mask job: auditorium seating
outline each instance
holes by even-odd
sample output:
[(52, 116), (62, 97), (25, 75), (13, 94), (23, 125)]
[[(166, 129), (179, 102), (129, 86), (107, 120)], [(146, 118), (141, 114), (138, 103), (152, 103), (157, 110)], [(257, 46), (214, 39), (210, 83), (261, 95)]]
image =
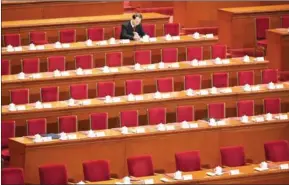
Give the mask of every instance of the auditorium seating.
[(222, 165), (224, 166), (233, 167), (237, 166), (241, 166), (245, 165), (245, 155), (244, 148), (241, 146), (230, 146), (228, 147), (224, 147), (220, 148), (221, 157)]
[(25, 58), (27, 59), (23, 59), (22, 62), (22, 71), (27, 74), (34, 73), (39, 73), (40, 71), (40, 62), (39, 58)]
[(274, 162), (288, 161), (289, 159), (289, 146), (288, 141), (284, 140), (277, 140), (279, 141), (274, 141), (266, 142), (264, 145), (266, 160)]
[(166, 123), (166, 108), (160, 107), (154, 107), (156, 108), (151, 108), (147, 110), (148, 122), (149, 125), (156, 125), (161, 123), (164, 124)]
[(195, 120), (195, 115), (194, 106), (187, 105), (189, 106), (178, 106), (176, 109), (176, 121), (179, 122), (188, 121), (186, 122), (193, 121)]
[(101, 113), (93, 113), (89, 115), (90, 119), (89, 118), (90, 122), (90, 129), (95, 130), (109, 129), (108, 128), (108, 113), (103, 112)]
[(152, 157), (148, 155), (143, 155), (145, 156), (134, 156), (127, 159), (128, 171), (129, 175), (135, 177), (150, 176), (154, 175), (154, 170), (153, 166)]
[(80, 56), (75, 56), (75, 68), (78, 69), (78, 68), (85, 69), (89, 69), (93, 68), (93, 56), (91, 55), (78, 55)]
[(23, 185), (25, 184), (24, 177), (24, 173), (22, 168), (2, 168), (1, 171), (1, 184), (10, 185), (16, 184), (19, 185)]
[(259, 17), (257, 18), (256, 19), (256, 38), (257, 46), (260, 46), (265, 49), (267, 45), (266, 34), (266, 30), (269, 29), (270, 25), (270, 19), (267, 17)]
[(214, 45), (212, 46), (211, 47), (211, 58), (213, 59), (217, 58), (224, 59), (227, 57), (227, 46), (225, 45)]
[(289, 15), (285, 16), (282, 16), (281, 19), (282, 24), (282, 28), (288, 28), (289, 26)]
[(139, 125), (138, 118), (138, 111), (136, 110), (127, 110), (129, 111), (124, 111), (120, 112), (120, 123), (121, 127), (135, 127)]
[(265, 69), (267, 70), (263, 70), (261, 75), (262, 81), (263, 84), (267, 84), (271, 82), (276, 83), (278, 82), (278, 70), (276, 69)]
[(40, 119), (35, 119), (27, 120), (27, 135), (29, 136), (38, 134), (42, 135), (40, 134), (46, 134), (47, 132), (47, 122), (45, 118), (38, 118)]
[(104, 28), (96, 27), (90, 27), (92, 28), (88, 28), (87, 31), (87, 40), (98, 41), (104, 40)]
[(138, 50), (140, 51), (135, 51), (134, 54), (134, 62), (140, 64), (140, 65), (151, 64), (151, 50)]
[(78, 123), (77, 116), (71, 115), (69, 116), (64, 116), (58, 117), (58, 127), (59, 133), (64, 132), (66, 133), (75, 132), (78, 130)]
[(168, 23), (164, 24), (164, 35), (167, 35), (168, 34), (172, 36), (176, 36), (180, 35), (180, 24), (178, 23)]
[(201, 166), (200, 153), (199, 151), (189, 151), (185, 152), (179, 152), (175, 154), (176, 170), (177, 171), (187, 172), (190, 171), (196, 171), (201, 170)]
[(8, 146), (8, 142), (9, 138), (15, 137), (15, 132), (16, 126), (15, 121), (1, 121), (1, 158), (7, 161), (9, 161), (10, 157), (10, 154)]
[(21, 39), (20, 34), (5, 34), (4, 37), (4, 44), (7, 48), (8, 45), (10, 45), (14, 47), (21, 46)]
[(174, 85), (173, 78), (169, 77), (165, 78), (160, 78), (156, 80), (157, 90), (157, 91), (162, 92), (170, 92), (174, 91)]
[(137, 80), (126, 80), (125, 83), (125, 94), (127, 95), (131, 94), (135, 95), (139, 95), (143, 93), (143, 84), (142, 80), (141, 80), (135, 79)]
[(187, 61), (191, 61), (195, 59), (198, 60), (203, 60), (203, 47), (188, 47), (190, 48), (186, 48), (186, 59)]
[(29, 89), (17, 89), (15, 90), (11, 90), (10, 93), (10, 99), (11, 103), (13, 103), (17, 105), (18, 104), (25, 104), (29, 103)]
[(250, 85), (254, 85), (254, 71), (239, 71), (237, 74), (238, 81), (238, 85), (244, 85), (248, 84)]
[(110, 166), (109, 161), (105, 160), (95, 160), (91, 161), (87, 161), (83, 162), (83, 166), (84, 180), (87, 181), (93, 182), (109, 180), (110, 178)]
[(238, 117), (247, 116), (254, 116), (255, 111), (254, 106), (254, 100), (242, 100), (237, 102), (237, 115)]
[(40, 96), (41, 102), (50, 102), (59, 101), (59, 87), (42, 87), (40, 90)]
[(226, 117), (226, 110), (225, 103), (210, 103), (210, 105), (209, 103), (207, 107), (208, 109), (208, 118), (218, 119), (222, 119)]
[(10, 60), (1, 59), (1, 75), (10, 75), (11, 73)]
[(113, 96), (115, 96), (115, 83), (113, 82), (98, 82), (97, 85), (97, 97)]
[(86, 84), (77, 84), (73, 85), (70, 85), (70, 97), (77, 100), (84, 99), (88, 99), (88, 85)]
[(38, 31), (32, 31), (34, 32), (29, 32), (29, 37), (30, 43), (37, 45), (43, 45), (48, 44), (47, 37), (47, 36), (46, 32)]
[(52, 72), (56, 70), (63, 71), (67, 70), (66, 69), (65, 64), (65, 56), (51, 56), (47, 58), (47, 62), (48, 68), (47, 66), (48, 72)]
[(179, 62), (178, 61), (178, 49), (176, 48), (165, 48), (161, 50), (161, 54), (162, 62), (167, 63)]
[(281, 111), (281, 102), (280, 98), (267, 98), (265, 99), (264, 100), (264, 113), (269, 113), (273, 114), (280, 113)]
[(111, 53), (106, 53), (105, 56), (105, 62), (106, 66), (111, 67), (117, 67), (122, 66), (123, 61), (122, 63), (123, 57), (122, 52), (113, 52)]
[(39, 171), (40, 183), (43, 184), (68, 184), (68, 176), (66, 166), (61, 164), (48, 164), (50, 165), (45, 165), (39, 166)]
[(200, 75), (186, 75), (184, 78), (184, 88), (185, 90), (190, 89), (197, 90), (202, 88), (202, 76)]
[(212, 87), (220, 88), (224, 87), (228, 87), (229, 85), (229, 74), (227, 73), (215, 73), (213, 74), (212, 75)]

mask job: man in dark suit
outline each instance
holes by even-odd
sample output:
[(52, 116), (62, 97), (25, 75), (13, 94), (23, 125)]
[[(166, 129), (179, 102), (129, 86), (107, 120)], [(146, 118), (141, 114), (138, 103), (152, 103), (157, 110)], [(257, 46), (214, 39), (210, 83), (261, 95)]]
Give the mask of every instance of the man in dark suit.
[(134, 13), (131, 20), (126, 22), (122, 24), (121, 30), (120, 39), (140, 40), (145, 34), (146, 35), (143, 30), (141, 23), (142, 19), (142, 15), (138, 13), (135, 14)]

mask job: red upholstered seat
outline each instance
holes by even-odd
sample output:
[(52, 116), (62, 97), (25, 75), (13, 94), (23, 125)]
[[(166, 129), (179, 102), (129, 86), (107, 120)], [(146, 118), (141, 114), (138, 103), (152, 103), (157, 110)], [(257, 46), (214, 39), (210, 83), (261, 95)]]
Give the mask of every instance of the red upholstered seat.
[(138, 116), (138, 110), (128, 110), (126, 111), (121, 111), (120, 114), (120, 126), (122, 127), (126, 126), (127, 127), (135, 127), (139, 125)]
[(257, 45), (264, 47), (268, 46), (267, 45), (266, 36), (266, 30), (269, 29), (270, 25), (270, 19), (267, 17), (257, 17), (256, 20), (256, 35)]
[(127, 160), (128, 168), (128, 172), (130, 176), (139, 177), (146, 176), (150, 176), (154, 175), (153, 163), (152, 162), (152, 157), (148, 155), (143, 155), (145, 156), (141, 156), (129, 157)]
[(278, 69), (266, 69), (264, 70), (263, 70), (261, 75), (262, 77), (262, 82), (263, 84), (267, 84), (271, 82), (276, 83), (278, 82)]
[(240, 117), (245, 115), (248, 116), (254, 116), (254, 100), (241, 100), (237, 102), (237, 116)]
[(221, 119), (225, 118), (226, 116), (226, 110), (225, 103), (212, 103), (208, 104), (208, 118)]
[(241, 146), (231, 146), (229, 147), (224, 147), (220, 148), (221, 157), (221, 161), (223, 166), (227, 166), (232, 167), (241, 166), (245, 165), (245, 155), (244, 148)]
[(43, 87), (40, 89), (41, 99), (42, 102), (50, 102), (59, 101), (59, 88), (58, 86), (56, 87)]
[(219, 45), (215, 45), (211, 46), (211, 58), (213, 59), (218, 58), (223, 59), (227, 58), (227, 47), (226, 45), (222, 45), (218, 44)]
[(279, 98), (265, 98), (264, 101), (264, 113), (265, 113), (268, 114), (266, 113), (276, 114), (281, 113), (281, 99)]
[(274, 141), (266, 142), (264, 145), (266, 160), (274, 162), (288, 161), (289, 159), (289, 145), (287, 140), (276, 140), (278, 141)]
[(24, 185), (24, 176), (23, 169), (21, 168), (2, 168), (1, 171), (1, 184), (6, 185)]
[(149, 125), (156, 125), (161, 123), (165, 124), (166, 122), (166, 108), (160, 107), (157, 107), (153, 108), (149, 108), (147, 111), (148, 115), (148, 119)]
[(70, 96), (71, 98), (79, 100), (80, 99), (88, 99), (88, 85), (86, 84), (73, 84), (75, 85), (70, 85)]
[(60, 30), (59, 33), (59, 39), (60, 43), (71, 43), (76, 42), (76, 30), (74, 29), (68, 29), (66, 30)]
[(137, 63), (142, 64), (140, 65), (147, 64), (151, 64), (151, 50), (138, 50), (140, 51), (135, 51), (134, 54), (134, 62)]
[(186, 59), (187, 61), (191, 61), (195, 59), (199, 60), (203, 60), (203, 47), (187, 47), (186, 50)]
[(5, 59), (1, 59), (1, 75), (10, 75), (11, 73), (10, 60)]
[(104, 40), (104, 28), (96, 27), (91, 27), (93, 28), (88, 28), (87, 31), (87, 40), (89, 39), (93, 41), (99, 41)]
[(4, 45), (6, 46), (10, 45), (14, 47), (21, 46), (21, 39), (20, 34), (5, 34), (4, 37)]
[(52, 72), (56, 70), (63, 71), (65, 71), (65, 56), (51, 56), (47, 58), (48, 64), (48, 72)]
[(240, 71), (238, 72), (237, 73), (238, 81), (238, 85), (241, 86), (248, 84), (250, 85), (254, 85), (254, 71)]
[(142, 80), (126, 80), (125, 83), (125, 91), (126, 95), (133, 94), (133, 95), (137, 95), (142, 94), (143, 90), (143, 85)]
[(97, 85), (97, 97), (113, 96), (115, 96), (115, 83), (113, 82), (107, 81), (109, 82), (98, 82)]
[(152, 37), (156, 37), (156, 33), (155, 28), (156, 27), (155, 24), (150, 24), (144, 23), (143, 25), (142, 23), (143, 30), (148, 36)]
[[(9, 138), (15, 137), (15, 132), (16, 126), (15, 121), (2, 121), (1, 124), (1, 158), (2, 158), (7, 161), (8, 160), (10, 159), (10, 153), (8, 147), (8, 142)], [(2, 177), (3, 179), (3, 176)]]
[(27, 120), (27, 135), (32, 136), (30, 135), (42, 134), (46, 134), (47, 132), (47, 122), (46, 118), (36, 118), (38, 119), (33, 119)]
[(43, 165), (39, 167), (39, 170), (40, 184), (51, 185), (60, 185), (60, 184), (64, 185), (68, 184), (68, 177), (67, 173), (66, 166), (61, 164), (51, 164), (47, 165)]
[(183, 32), (184, 30), (185, 35), (192, 34), (196, 33), (196, 32), (200, 34), (211, 34), (218, 35), (218, 27), (197, 27), (193, 28), (182, 28)]
[(108, 129), (108, 113), (106, 112), (102, 112), (100, 113), (94, 113), (90, 114), (90, 129), (95, 130), (99, 130)]
[(184, 88), (185, 90), (190, 89), (196, 90), (201, 89), (202, 85), (202, 76), (200, 75), (186, 75), (184, 78)]
[(212, 76), (212, 87), (221, 88), (230, 86), (229, 85), (229, 74), (226, 72), (222, 72), (224, 73), (214, 73)]
[(156, 80), (157, 84), (157, 91), (162, 92), (173, 92), (174, 90), (174, 82), (172, 77), (169, 77), (165, 78), (160, 78)]
[(116, 39), (120, 39), (121, 30), (121, 26), (116, 26), (118, 27), (114, 27), (114, 38)]
[(114, 52), (110, 53), (106, 53), (105, 56), (105, 62), (106, 66), (111, 67), (117, 67), (122, 66), (123, 60), (122, 52)]
[(41, 45), (48, 44), (46, 32), (38, 31), (32, 31), (34, 32), (29, 32), (30, 43), (32, 43), (36, 45)]
[(39, 73), (40, 71), (40, 62), (39, 58), (25, 58), (27, 59), (23, 59), (22, 62), (22, 70), (23, 72), (28, 74), (33, 73)]
[(73, 115), (68, 115), (70, 116), (64, 116), (58, 117), (58, 129), (60, 133), (63, 132), (67, 133), (76, 132), (78, 129), (78, 125), (77, 116)]
[(92, 182), (103, 181), (109, 180), (110, 178), (110, 166), (109, 161), (105, 160), (96, 160), (92, 161), (87, 161), (83, 162), (83, 166), (84, 180)]
[(162, 62), (167, 63), (179, 62), (178, 61), (178, 49), (176, 48), (163, 48), (165, 49), (161, 49), (161, 54)]
[(18, 104), (28, 104), (29, 102), (29, 89), (15, 89), (10, 91), (10, 99), (11, 103), (13, 103), (17, 105)]
[(285, 16), (281, 16), (282, 29), (283, 28), (289, 28), (289, 15), (283, 15)]
[(201, 170), (201, 166), (200, 157), (199, 151), (190, 151), (186, 152), (180, 152), (175, 154), (176, 168), (177, 171), (187, 172), (192, 171), (196, 171)]
[(195, 119), (194, 106), (186, 105), (184, 106), (178, 106), (176, 110), (176, 112), (177, 122), (190, 121), (194, 121)]
[(178, 23), (165, 23), (164, 26), (164, 35), (170, 34), (172, 36), (179, 36), (180, 34), (180, 24)]
[(75, 56), (75, 68), (78, 69), (78, 68), (85, 69), (90, 69), (94, 67), (93, 64), (93, 55), (78, 55), (80, 56)]
[(283, 81), (281, 82), (285, 81), (289, 81), (289, 71), (279, 71), (279, 81)]

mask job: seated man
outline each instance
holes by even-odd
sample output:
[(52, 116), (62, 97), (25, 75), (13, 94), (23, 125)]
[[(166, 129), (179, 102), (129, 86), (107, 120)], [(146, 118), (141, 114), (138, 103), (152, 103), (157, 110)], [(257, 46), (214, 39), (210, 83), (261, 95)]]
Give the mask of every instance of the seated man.
[(142, 15), (138, 13), (135, 14), (134, 13), (131, 20), (126, 22), (122, 24), (121, 30), (120, 39), (140, 40), (140, 38), (146, 35), (143, 30), (141, 23), (142, 17)]

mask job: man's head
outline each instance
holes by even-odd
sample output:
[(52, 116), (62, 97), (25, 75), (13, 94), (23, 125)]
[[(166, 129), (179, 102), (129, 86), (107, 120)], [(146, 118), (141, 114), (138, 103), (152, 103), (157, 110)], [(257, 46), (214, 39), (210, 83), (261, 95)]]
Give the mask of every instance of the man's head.
[(134, 15), (133, 13), (132, 20), (133, 24), (136, 26), (140, 24), (142, 20), (142, 15), (139, 13), (135, 13)]

